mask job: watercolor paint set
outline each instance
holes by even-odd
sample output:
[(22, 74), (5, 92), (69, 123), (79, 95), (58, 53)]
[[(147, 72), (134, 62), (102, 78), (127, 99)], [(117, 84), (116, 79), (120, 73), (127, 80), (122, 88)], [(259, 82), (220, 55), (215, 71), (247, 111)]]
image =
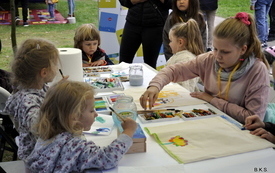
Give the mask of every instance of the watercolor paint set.
[(124, 90), (124, 87), (120, 79), (115, 77), (84, 77), (84, 82), (88, 83), (92, 86), (93, 86), (96, 92), (111, 92), (117, 90)]
[(94, 106), (96, 111), (100, 113), (110, 114), (111, 110), (109, 110), (110, 105), (112, 107), (118, 97), (123, 95), (125, 94), (121, 93), (119, 94), (112, 94), (108, 95), (96, 96), (95, 99)]
[(190, 119), (199, 117), (203, 117), (211, 115), (216, 115), (216, 112), (212, 111), (214, 110), (208, 109), (209, 110), (201, 109), (193, 109), (189, 111), (181, 111), (181, 113), (179, 114), (181, 114), (183, 119)]
[(179, 120), (181, 117), (180, 111), (172, 109), (166, 109), (168, 110), (162, 109), (164, 110), (150, 110), (138, 111), (138, 116), (142, 123), (154, 122), (166, 121), (175, 120)]
[(174, 120), (178, 120), (181, 118), (185, 119), (189, 119), (214, 115), (217, 113), (210, 109), (207, 110), (203, 109), (195, 109), (188, 111), (173, 109), (164, 109), (162, 110), (148, 110), (138, 111), (138, 116), (140, 120), (144, 123), (153, 122), (167, 121)]
[(113, 73), (113, 70), (108, 66), (97, 66), (95, 67), (83, 67), (83, 71), (84, 75), (87, 74), (106, 74)]

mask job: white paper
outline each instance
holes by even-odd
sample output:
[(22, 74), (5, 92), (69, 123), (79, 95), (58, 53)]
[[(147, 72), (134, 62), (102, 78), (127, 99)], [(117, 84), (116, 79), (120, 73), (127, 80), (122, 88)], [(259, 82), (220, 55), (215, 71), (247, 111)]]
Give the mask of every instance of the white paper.
[(92, 125), (90, 130), (88, 131), (82, 131), (86, 134), (97, 135), (106, 135), (104, 136), (110, 135), (110, 134), (112, 131), (114, 126), (114, 122), (111, 115), (98, 114), (98, 116), (95, 121)]

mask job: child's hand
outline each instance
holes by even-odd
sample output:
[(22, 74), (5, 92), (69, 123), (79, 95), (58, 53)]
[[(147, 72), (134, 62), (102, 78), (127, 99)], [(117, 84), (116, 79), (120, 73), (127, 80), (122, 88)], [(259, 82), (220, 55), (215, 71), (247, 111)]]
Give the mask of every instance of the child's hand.
[(275, 136), (269, 132), (262, 128), (257, 128), (256, 130), (249, 132), (254, 135), (259, 136), (262, 138), (267, 140), (275, 144)]
[(93, 62), (89, 65), (92, 66), (99, 66), (106, 65), (106, 61), (104, 60), (100, 60)]
[(147, 100), (149, 103), (149, 108), (150, 110), (153, 106), (158, 97), (159, 92), (160, 92), (158, 88), (153, 86), (150, 86), (141, 96), (139, 100), (140, 100), (140, 103), (142, 107), (146, 110), (147, 108)]
[(128, 135), (128, 136), (132, 137), (136, 130), (137, 126), (137, 124), (133, 119), (129, 118), (125, 118), (121, 125), (122, 125), (123, 130), (124, 129), (123, 133)]
[(253, 130), (259, 128), (264, 128), (265, 126), (264, 122), (261, 121), (259, 117), (260, 116), (254, 115), (250, 116), (245, 119), (245, 122), (244, 127), (248, 130)]

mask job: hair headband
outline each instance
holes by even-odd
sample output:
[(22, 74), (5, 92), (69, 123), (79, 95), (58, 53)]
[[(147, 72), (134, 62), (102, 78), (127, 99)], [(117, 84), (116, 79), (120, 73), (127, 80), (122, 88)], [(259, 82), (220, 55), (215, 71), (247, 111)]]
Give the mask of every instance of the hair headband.
[(249, 17), (247, 13), (243, 12), (240, 12), (236, 14), (235, 19), (238, 19), (239, 20), (248, 26), (252, 23), (249, 21)]

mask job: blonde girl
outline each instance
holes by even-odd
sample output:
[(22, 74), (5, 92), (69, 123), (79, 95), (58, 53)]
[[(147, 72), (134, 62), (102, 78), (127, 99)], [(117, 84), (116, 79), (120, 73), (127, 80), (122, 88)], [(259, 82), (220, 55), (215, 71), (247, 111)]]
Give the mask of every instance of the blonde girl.
[(188, 80), (199, 76), (204, 85), (205, 92), (195, 92), (191, 93), (192, 97), (198, 98), (206, 101), (238, 121), (244, 123), (246, 117), (256, 114), (263, 120), (268, 102), (269, 86), (268, 64), (265, 59), (261, 47), (261, 43), (257, 36), (256, 27), (253, 15), (243, 12), (235, 14), (237, 16), (228, 18), (215, 27), (213, 38), (213, 43), (214, 51), (199, 55), (197, 58), (187, 62), (178, 63), (174, 65), (168, 66), (161, 70), (149, 84), (148, 88), (140, 99), (141, 105), (146, 109), (147, 98), (149, 101), (149, 108), (151, 109), (153, 104), (157, 98), (158, 93), (164, 86), (170, 82), (176, 82)]
[(172, 10), (173, 10), (169, 15), (165, 23), (163, 31), (163, 38), (164, 54), (167, 61), (173, 54), (169, 46), (169, 32), (170, 30), (176, 23), (185, 22), (192, 18), (196, 21), (198, 25), (200, 30), (201, 31), (196, 34), (200, 34), (202, 38), (204, 46), (204, 52), (206, 49), (206, 34), (207, 36), (206, 29), (206, 24), (203, 15), (200, 11), (199, 0), (172, 0)]
[(39, 114), (40, 106), (44, 99), (48, 87), (47, 83), (52, 81), (56, 75), (57, 69), (57, 65), (59, 61), (59, 54), (57, 48), (50, 42), (46, 40), (42, 39), (28, 39), (23, 42), (21, 46), (18, 50), (16, 54), (11, 67), (12, 71), (12, 81), (14, 89), (12, 94), (8, 99), (5, 106), (4, 111), (11, 115), (13, 117), (16, 129), (19, 133), (18, 154), (19, 159), (25, 160), (32, 151), (36, 142), (36, 137), (31, 129), (36, 122)]
[(37, 131), (39, 138), (34, 150), (27, 160), (28, 169), (32, 172), (83, 172), (88, 169), (92, 168), (105, 169), (114, 168), (133, 143), (132, 138), (137, 126), (136, 122), (128, 117), (122, 124), (124, 132), (108, 146), (104, 147), (97, 146), (94, 142), (86, 140), (82, 133), (83, 130), (88, 131), (98, 115), (94, 108), (94, 92), (92, 87), (88, 84), (83, 82), (61, 81), (50, 88), (41, 107), (40, 118), (37, 125)]
[[(198, 34), (200, 31), (196, 21), (194, 19), (190, 19), (185, 23), (178, 23), (173, 26), (170, 30), (169, 34), (169, 38), (170, 42), (169, 45), (172, 51), (173, 55), (169, 60), (168, 60), (166, 65), (171, 65), (180, 62), (186, 62), (193, 59), (198, 55), (203, 53), (204, 52), (204, 48), (201, 36), (202, 35)], [(191, 92), (198, 91), (197, 82), (198, 82), (198, 78), (194, 78), (187, 81), (177, 83), (181, 85)]]
[(74, 47), (82, 50), (82, 57), (83, 67), (95, 66), (112, 65), (113, 65), (113, 63), (109, 58), (105, 51), (99, 47), (101, 42), (100, 37), (99, 31), (98, 30), (94, 24), (83, 24), (76, 29), (74, 39)]

